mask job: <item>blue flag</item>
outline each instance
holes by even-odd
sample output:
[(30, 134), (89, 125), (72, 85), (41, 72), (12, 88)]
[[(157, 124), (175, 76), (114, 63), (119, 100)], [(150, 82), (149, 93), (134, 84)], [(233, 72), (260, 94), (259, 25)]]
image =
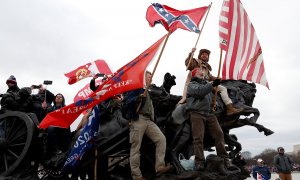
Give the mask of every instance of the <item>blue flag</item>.
[(99, 110), (98, 106), (94, 106), (92, 111), (87, 122), (84, 127), (81, 131), (80, 134), (77, 139), (63, 167), (63, 171), (69, 169), (75, 169), (77, 165), (86, 151), (93, 147), (94, 143), (93, 144), (93, 139), (97, 136), (99, 125), (100, 119), (98, 118), (99, 116)]

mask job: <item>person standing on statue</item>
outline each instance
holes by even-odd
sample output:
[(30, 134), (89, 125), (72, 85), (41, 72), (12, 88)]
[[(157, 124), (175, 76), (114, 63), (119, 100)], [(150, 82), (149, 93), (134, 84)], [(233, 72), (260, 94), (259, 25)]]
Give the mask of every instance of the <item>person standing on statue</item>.
[(213, 137), (215, 144), (217, 155), (223, 159), (226, 167), (232, 166), (227, 152), (225, 148), (224, 135), (222, 130), (219, 124), (217, 119), (212, 110), (212, 89), (220, 84), (220, 79), (217, 79), (211, 83), (204, 79), (202, 71), (198, 68), (195, 68), (192, 72), (192, 78), (187, 88), (187, 103), (186, 108), (190, 115), (190, 119), (192, 128), (192, 133), (194, 150), (195, 158), (195, 170), (199, 171), (203, 171), (205, 168), (205, 161), (203, 145), (204, 136), (205, 130)]
[(277, 168), (279, 176), (281, 180), (291, 180), (292, 178), (291, 173), (294, 161), (293, 163), (292, 159), (289, 156), (285, 155), (285, 151), (283, 147), (278, 147), (277, 149), (278, 153), (274, 158), (273, 163), (276, 168)]
[[(131, 150), (130, 148), (130, 164), (131, 172), (133, 180), (145, 180), (140, 169), (140, 150), (144, 134), (152, 140), (155, 145), (156, 149), (155, 156), (155, 166), (156, 174), (161, 174), (167, 172), (171, 169), (171, 166), (166, 166), (165, 163), (166, 139), (164, 135), (161, 131), (159, 127), (154, 123), (154, 111), (152, 101), (148, 91), (144, 93), (146, 89), (142, 88), (137, 90), (129, 91), (124, 99), (124, 105), (128, 107), (125, 116), (129, 121)], [(146, 87), (150, 86), (151, 80), (151, 73), (147, 70), (145, 74)]]
[[(191, 71), (195, 68), (200, 68), (203, 73), (203, 78), (208, 81), (212, 81), (216, 79), (210, 72), (212, 69), (208, 62), (209, 60), (210, 51), (207, 49), (201, 49), (199, 52), (198, 59), (193, 58), (191, 57), (194, 53), (196, 49), (194, 48), (193, 48), (191, 53), (189, 53), (189, 55), (185, 61), (185, 64), (190, 71), (187, 77), (186, 81), (182, 98), (179, 103), (184, 103), (186, 100), (186, 90), (187, 86), (191, 79)], [(219, 91), (222, 99), (226, 106), (227, 110), (226, 116), (227, 114), (228, 116), (240, 113), (243, 110), (233, 107), (233, 105), (232, 100), (229, 98), (226, 87), (221, 85), (217, 85), (217, 91)]]

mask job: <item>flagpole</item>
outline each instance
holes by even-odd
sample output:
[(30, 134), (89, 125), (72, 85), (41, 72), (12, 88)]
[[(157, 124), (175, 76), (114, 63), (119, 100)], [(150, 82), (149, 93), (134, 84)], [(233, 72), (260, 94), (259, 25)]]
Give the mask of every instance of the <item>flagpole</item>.
[(163, 45), (162, 49), (161, 50), (157, 61), (152, 72), (152, 75), (150, 79), (150, 83), (148, 84), (151, 84), (154, 74), (157, 68), (158, 64), (159, 63), (163, 52), (165, 48), (167, 42), (171, 33), (171, 31), (168, 31), (168, 33)]
[[(147, 92), (152, 81), (153, 77), (154, 74), (157, 68), (158, 64), (160, 60), (165, 47), (171, 33), (171, 31), (168, 31), (168, 33), (163, 45), (162, 49), (161, 50), (158, 58), (155, 65), (151, 75), (149, 85), (148, 83), (143, 94), (145, 96), (147, 96)], [(137, 108), (136, 111), (137, 113), (140, 110), (141, 104), (142, 103), (139, 103)]]
[(223, 52), (221, 48), (220, 49), (220, 57), (219, 61), (218, 74), (217, 78), (220, 78), (221, 62), (222, 62), (222, 52)]
[(162, 49), (161, 50), (158, 58), (155, 65), (150, 78), (150, 82), (148, 86), (147, 84), (145, 91), (144, 90), (144, 94), (145, 96), (147, 91), (149, 87), (149, 86), (151, 83), (156, 70), (159, 62), (160, 62), (161, 57), (164, 50), (167, 42), (171, 33), (171, 31), (168, 31), (168, 33), (163, 45)]
[[(195, 49), (197, 45), (201, 35), (203, 29), (206, 22), (206, 20), (208, 16), (212, 3), (212, 1), (208, 7), (208, 9), (203, 23), (200, 31), (198, 34), (198, 36), (194, 47)], [(187, 66), (187, 71), (188, 69), (188, 68), (190, 64), (194, 54), (194, 52), (192, 52)]]
[[(220, 56), (219, 63), (218, 72), (217, 79), (221, 78), (220, 77), (221, 64), (222, 60), (222, 51), (223, 53), (222, 48), (220, 48)], [(217, 92), (217, 88), (218, 89), (216, 86), (215, 91), (212, 104), (213, 106), (212, 110), (213, 109), (214, 112), (216, 109), (216, 99), (218, 90)]]
[(98, 153), (96, 148), (95, 151), (95, 155), (96, 159), (95, 157), (94, 168), (94, 180), (98, 180), (97, 175), (97, 163)]

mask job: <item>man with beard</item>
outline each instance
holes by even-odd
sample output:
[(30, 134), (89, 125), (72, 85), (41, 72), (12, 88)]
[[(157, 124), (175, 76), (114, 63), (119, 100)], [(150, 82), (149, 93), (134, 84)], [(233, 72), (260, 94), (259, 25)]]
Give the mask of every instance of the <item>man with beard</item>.
[[(211, 67), (208, 62), (209, 60), (210, 51), (207, 49), (201, 49), (199, 52), (198, 59), (193, 58), (191, 59), (192, 53), (193, 55), (196, 49), (194, 48), (193, 48), (191, 53), (189, 53), (189, 55), (185, 61), (185, 64), (190, 71), (187, 77), (186, 81), (182, 98), (179, 103), (184, 103), (186, 100), (186, 93), (187, 87), (189, 83), (191, 80), (191, 71), (195, 68), (200, 68), (203, 75), (204, 80), (211, 81), (213, 81), (217, 79), (217, 78), (213, 76), (210, 72), (212, 70)], [(234, 107), (232, 101), (229, 97), (227, 92), (227, 88), (219, 84), (216, 88), (220, 93), (222, 99), (226, 106), (227, 110), (226, 116), (227, 114), (228, 116), (240, 113), (243, 109), (238, 109)]]
[(283, 180), (291, 180), (292, 178), (291, 174), (293, 162), (289, 156), (285, 155), (284, 151), (285, 152), (283, 147), (278, 147), (277, 149), (278, 153), (274, 158), (273, 163), (276, 168), (277, 168), (279, 175), (280, 179)]

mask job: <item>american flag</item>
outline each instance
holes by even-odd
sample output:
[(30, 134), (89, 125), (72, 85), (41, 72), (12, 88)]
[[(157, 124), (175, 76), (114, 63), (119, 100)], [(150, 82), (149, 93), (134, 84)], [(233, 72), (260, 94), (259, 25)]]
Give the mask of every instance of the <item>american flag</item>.
[(220, 48), (226, 52), (225, 60), (224, 61), (222, 71), (222, 79), (248, 80), (249, 81), (261, 84), (269, 88), (268, 82), (266, 77), (261, 46), (257, 37), (253, 26), (243, 6), (239, 0), (224, 0), (220, 15), (219, 24)]

